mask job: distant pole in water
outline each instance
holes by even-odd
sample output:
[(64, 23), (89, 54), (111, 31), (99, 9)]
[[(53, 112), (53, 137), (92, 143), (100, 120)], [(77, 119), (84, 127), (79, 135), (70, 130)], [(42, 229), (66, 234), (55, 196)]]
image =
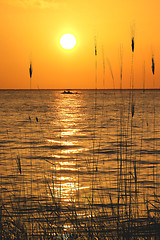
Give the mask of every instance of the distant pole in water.
[(29, 71), (30, 77), (30, 90), (31, 88), (31, 84), (32, 72), (32, 63), (30, 63)]

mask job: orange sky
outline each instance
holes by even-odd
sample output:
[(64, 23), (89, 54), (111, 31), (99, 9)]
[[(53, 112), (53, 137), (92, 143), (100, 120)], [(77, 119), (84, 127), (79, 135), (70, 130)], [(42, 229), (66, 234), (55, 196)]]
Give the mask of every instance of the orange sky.
[[(150, 0), (114, 0), (110, 1), (104, 0), (83, 0), (79, 1), (73, 0), (0, 0), (0, 75), (0, 89), (26, 89), (30, 87), (29, 78), (29, 65), (31, 59), (33, 66), (32, 88), (59, 89), (82, 89), (95, 88), (95, 60), (94, 51), (95, 35), (97, 40), (97, 51), (98, 49), (97, 64), (98, 88), (103, 88), (103, 52), (105, 63), (105, 88), (113, 88), (113, 83), (107, 59), (110, 61), (114, 77), (116, 89), (120, 87), (120, 48), (122, 49), (123, 61), (123, 73), (122, 88), (130, 88), (131, 65), (132, 59), (131, 45), (132, 29), (135, 35), (134, 70), (134, 88), (143, 88), (144, 70), (144, 61), (145, 63), (145, 84), (146, 88), (153, 88), (153, 76), (151, 70), (151, 64), (152, 54), (154, 54), (155, 66), (155, 72), (154, 79), (156, 88), (160, 88), (160, 33), (159, 29), (160, 23), (160, 1), (156, 0), (148, 1)], [(75, 48), (69, 51), (66, 51), (60, 47), (59, 40), (63, 33), (70, 33), (74, 34), (77, 40), (77, 44)]]

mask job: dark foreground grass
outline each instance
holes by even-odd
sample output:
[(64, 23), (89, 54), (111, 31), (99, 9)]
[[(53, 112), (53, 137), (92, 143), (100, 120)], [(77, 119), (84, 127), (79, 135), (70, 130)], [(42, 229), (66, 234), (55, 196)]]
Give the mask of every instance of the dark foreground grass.
[[(160, 239), (160, 219), (159, 196), (154, 194), (149, 196), (144, 194), (143, 198), (138, 197), (141, 192), (140, 187), (142, 184), (138, 179), (137, 167), (135, 162), (130, 161), (127, 163), (124, 160), (122, 165), (120, 161), (119, 169), (117, 167), (117, 186), (114, 191), (111, 188), (103, 189), (101, 183), (95, 182), (93, 192), (102, 192), (98, 199), (94, 199), (88, 198), (86, 202), (81, 202), (80, 199), (71, 199), (68, 203), (56, 197), (55, 198), (54, 189), (51, 189), (49, 180), (45, 179), (46, 196), (45, 197), (32, 194), (28, 194), (21, 192), (13, 187), (12, 191), (6, 191), (7, 188), (1, 188), (0, 213), (0, 239), (84, 239)], [(128, 169), (132, 171), (133, 177), (130, 172), (127, 175), (126, 164), (128, 165)], [(150, 187), (154, 188), (155, 184), (151, 182)], [(96, 169), (92, 174), (93, 176), (97, 174)], [(3, 181), (3, 177), (1, 177), (1, 182)], [(114, 192), (116, 190), (116, 198)], [(130, 163), (132, 167), (129, 166)]]

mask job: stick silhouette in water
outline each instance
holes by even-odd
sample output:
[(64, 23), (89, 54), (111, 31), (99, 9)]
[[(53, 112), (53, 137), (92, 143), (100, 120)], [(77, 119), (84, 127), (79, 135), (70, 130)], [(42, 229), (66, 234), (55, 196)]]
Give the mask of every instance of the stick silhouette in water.
[(30, 63), (29, 71), (30, 77), (30, 90), (31, 88), (31, 84), (32, 72), (32, 63)]
[(131, 108), (132, 112), (132, 118), (134, 115), (134, 103), (132, 103), (132, 110)]
[(21, 156), (17, 155), (17, 163), (18, 169), (21, 175), (22, 170), (21, 172), (21, 162), (20, 157)]

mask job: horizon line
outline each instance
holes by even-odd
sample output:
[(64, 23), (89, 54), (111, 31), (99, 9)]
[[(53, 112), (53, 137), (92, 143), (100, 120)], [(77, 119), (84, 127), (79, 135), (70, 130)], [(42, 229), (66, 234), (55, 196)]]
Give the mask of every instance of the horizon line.
[(121, 90), (119, 91), (123, 90), (121, 91), (126, 90), (130, 90), (134, 91), (135, 90), (143, 90), (141, 91), (150, 90), (160, 90), (160, 88), (144, 88), (146, 89), (140, 88), (133, 88), (135, 89), (125, 88), (122, 89), (118, 88), (115, 89), (111, 88), (105, 88), (107, 89), (99, 88), (97, 89), (93, 88), (72, 88), (74, 89), (70, 88), (54, 88), (56, 89), (52, 88), (38, 88), (40, 89), (36, 88), (31, 89), (27, 88), (5, 88), (3, 89), (4, 88), (0, 89), (0, 91), (2, 91), (7, 90), (5, 91), (12, 90), (10, 91), (16, 90), (14, 91), (19, 90), (31, 91), (44, 90), (53, 90), (57, 91), (68, 90)]

